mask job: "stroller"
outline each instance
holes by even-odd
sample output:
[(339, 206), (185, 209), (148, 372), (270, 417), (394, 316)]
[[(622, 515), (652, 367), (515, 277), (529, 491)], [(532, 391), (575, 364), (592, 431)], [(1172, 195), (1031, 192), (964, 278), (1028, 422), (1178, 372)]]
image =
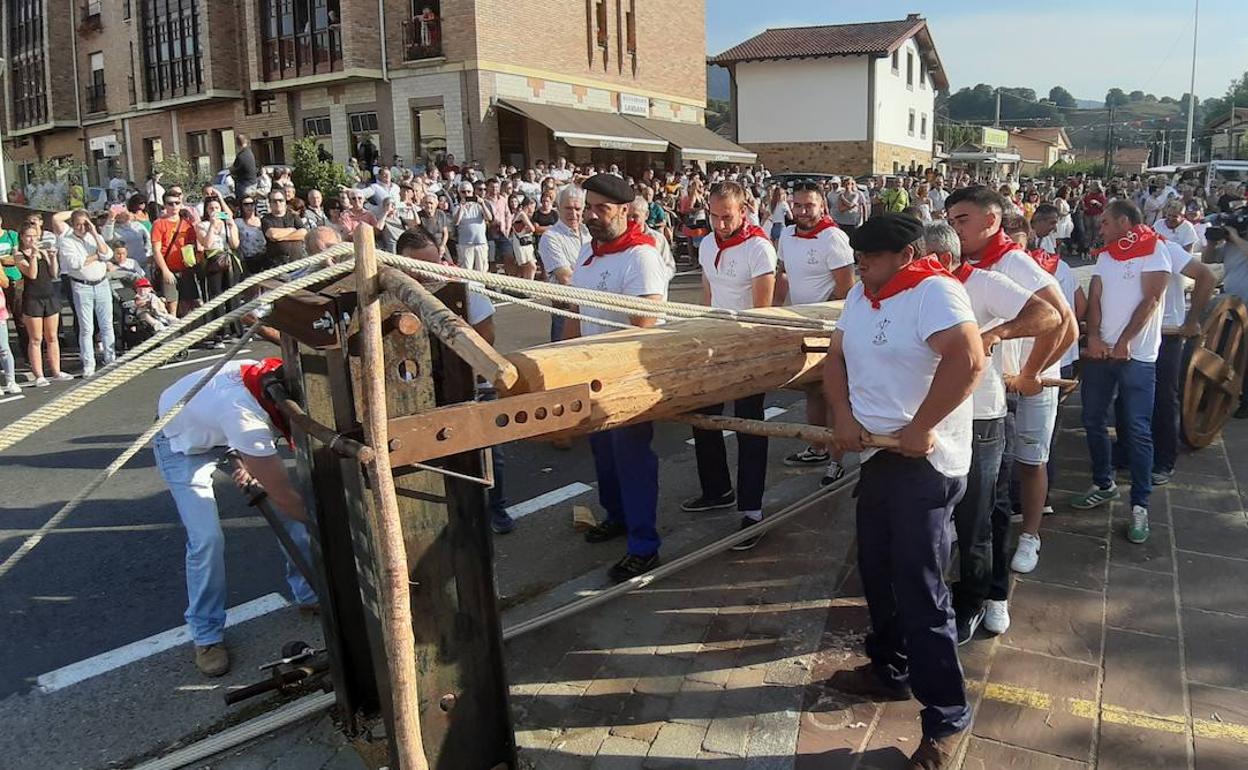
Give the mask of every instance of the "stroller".
[[(123, 283), (113, 286), (114, 306), (114, 325), (119, 331), (117, 338), (122, 350), (129, 350), (154, 336), (156, 332), (140, 319), (137, 304), (137, 292), (134, 284)], [(189, 357), (189, 350), (183, 350), (171, 356), (170, 361), (183, 361)]]

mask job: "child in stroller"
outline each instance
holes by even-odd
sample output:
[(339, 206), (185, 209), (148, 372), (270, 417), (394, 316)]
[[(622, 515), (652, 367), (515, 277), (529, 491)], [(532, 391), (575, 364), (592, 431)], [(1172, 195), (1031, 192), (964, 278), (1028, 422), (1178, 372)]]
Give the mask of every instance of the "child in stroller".
[[(169, 313), (163, 301), (155, 293), (148, 278), (140, 278), (133, 282), (132, 288), (128, 287), (115, 288), (114, 293), (119, 296), (122, 318), (121, 326), (122, 332), (120, 336), (126, 348), (131, 348), (150, 338), (157, 333), (176, 323), (176, 317)], [(173, 361), (185, 360), (189, 355), (189, 351), (184, 350), (171, 357)]]

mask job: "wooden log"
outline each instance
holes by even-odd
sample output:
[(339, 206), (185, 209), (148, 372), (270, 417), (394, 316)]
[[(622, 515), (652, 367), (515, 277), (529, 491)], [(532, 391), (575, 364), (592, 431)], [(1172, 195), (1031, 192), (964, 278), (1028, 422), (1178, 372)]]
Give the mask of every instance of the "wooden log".
[[(525, 393), (589, 383), (593, 396), (590, 419), (583, 425), (551, 436), (561, 438), (637, 422), (670, 418), (707, 406), (781, 388), (799, 387), (818, 381), (826, 352), (819, 347), (820, 337), (809, 330), (716, 320), (696, 319), (670, 323), (649, 329), (623, 330), (521, 350), (506, 356), (520, 375), (510, 393)], [(834, 320), (840, 315), (841, 301), (827, 303), (767, 309), (769, 316)]]
[(433, 334), (471, 366), (473, 370), (504, 391), (510, 390), (518, 378), (517, 368), (489, 344), (462, 318), (448, 308), (414, 278), (392, 267), (385, 266), (380, 269), (378, 277), (381, 287), (410, 308)]
[[(1080, 381), (1058, 378), (1041, 378), (1040, 380), (1042, 387), (1049, 387), (1066, 388), (1078, 386)], [(1017, 375), (1006, 374), (1005, 377), (1012, 377)]]
[[(773, 438), (788, 438), (802, 440), (812, 444), (830, 444), (834, 437), (834, 430), (825, 427), (794, 423), (780, 423), (741, 418), (711, 415), (690, 414), (673, 417), (672, 421), (688, 424), (694, 427), (710, 430), (725, 430), (752, 435), (766, 436)], [(894, 449), (899, 447), (899, 439), (894, 436), (864, 433), (863, 438), (864, 446), (872, 448)]]
[(371, 447), (380, 447), (368, 469), (376, 509), (375, 528), (383, 591), (381, 617), (390, 674), (398, 767), (402, 770), (427, 770), (421, 727), (415, 648), (407, 558), (394, 481), (389, 460), (383, 345), (381, 332), (382, 320), (379, 293), (378, 270), (372, 228), (362, 225), (356, 229), (354, 236), (360, 324), (361, 370), (364, 409), (361, 415), (366, 440)]

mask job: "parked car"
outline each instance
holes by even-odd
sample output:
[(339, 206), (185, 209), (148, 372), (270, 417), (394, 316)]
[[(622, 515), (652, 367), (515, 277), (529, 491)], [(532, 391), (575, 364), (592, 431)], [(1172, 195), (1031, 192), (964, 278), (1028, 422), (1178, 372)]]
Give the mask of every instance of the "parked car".
[(834, 180), (838, 181), (846, 175), (833, 173), (815, 172), (782, 172), (772, 175), (767, 181), (768, 186), (779, 184), (790, 190), (799, 182), (812, 181), (820, 184)]

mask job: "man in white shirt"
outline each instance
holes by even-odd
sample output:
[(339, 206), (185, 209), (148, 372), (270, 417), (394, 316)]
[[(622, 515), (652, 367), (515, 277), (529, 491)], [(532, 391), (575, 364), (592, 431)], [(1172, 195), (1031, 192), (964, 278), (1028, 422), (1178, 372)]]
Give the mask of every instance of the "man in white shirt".
[[(594, 433), (589, 438), (595, 461), (600, 503), (608, 515), (606, 520), (589, 530), (585, 537), (589, 543), (604, 542), (626, 534), (628, 543), (626, 555), (609, 569), (608, 576), (617, 583), (642, 575), (659, 564), (660, 539), (657, 529), (658, 480), (658, 458), (652, 448), (653, 423), (641, 423)], [(612, 173), (600, 173), (585, 181), (586, 223), (593, 239), (583, 246), (572, 274), (571, 286), (637, 297), (657, 302), (665, 301), (671, 275), (660, 254), (654, 238), (639, 224), (628, 221), (628, 213), (634, 199), (634, 191), (625, 181)], [(631, 316), (586, 306), (578, 311), (586, 316), (644, 328), (655, 326), (657, 318), (649, 316)], [(564, 337), (570, 339), (613, 331), (612, 327), (574, 318), (565, 322)]]
[(457, 261), (459, 267), (486, 272), (489, 268), (489, 243), (487, 237), (487, 226), (492, 220), (492, 209), (481, 202), (476, 196), (474, 185), (466, 181), (460, 184), (460, 201), (455, 210), (453, 222), (457, 229)]
[(845, 176), (842, 180), (842, 185), (839, 193), (828, 195), (829, 207), (832, 216), (840, 228), (849, 234), (867, 218), (869, 212), (869, 204), (866, 196), (858, 187), (853, 177)]
[(628, 220), (630, 224), (636, 223), (655, 241), (664, 265), (670, 272), (669, 278), (675, 274), (676, 268), (670, 245), (662, 233), (648, 226), (646, 222), (650, 209), (650, 204), (644, 196), (639, 195), (634, 197), (628, 212)]
[(1177, 197), (1177, 192), (1163, 180), (1150, 179), (1146, 191), (1142, 195), (1143, 221), (1150, 226), (1159, 218), (1164, 207), (1172, 198)]
[(945, 203), (948, 193), (944, 188), (943, 176), (937, 175), (932, 182), (927, 196), (930, 207), (932, 218), (938, 218), (943, 217), (945, 208)]
[[(886, 213), (869, 219), (850, 236), (858, 258), (860, 283), (850, 289), (824, 364), (825, 397), (833, 412), (838, 450), (861, 453), (862, 462), (857, 489), (857, 563), (872, 625), (865, 643), (870, 662), (856, 669), (836, 672), (829, 685), (843, 692), (884, 700), (919, 699), (923, 736), (909, 767), (937, 770), (950, 767), (971, 716), (957, 653), (954, 615), (943, 577), (951, 554), (949, 518), (965, 491), (971, 463), (972, 394), (985, 367), (983, 344), (967, 292), (933, 257), (924, 257), (923, 223), (907, 215)], [(868, 446), (867, 434), (894, 436), (898, 447), (886, 451)]]
[(1190, 253), (1194, 253), (1200, 237), (1195, 227), (1185, 216), (1185, 208), (1183, 202), (1178, 199), (1172, 199), (1166, 203), (1162, 210), (1162, 215), (1153, 225), (1154, 231), (1171, 243)]
[[(290, 479), (272, 438), (276, 430), (289, 439), (289, 427), (266, 390), (270, 384), (283, 382), (282, 359), (272, 358), (261, 361), (241, 360), (227, 363), (154, 439), (156, 465), (170, 490), (187, 533), (186, 570), (188, 605), (185, 616), (195, 648), (195, 664), (204, 675), (216, 677), (227, 673), (231, 663), (222, 637), (226, 623), (226, 590), (223, 534), (213, 489), (213, 474), (219, 459), (219, 448), (237, 452), (244, 470), (235, 472), (234, 478), (241, 488), (258, 481), (277, 510), (286, 517), (286, 529), (309, 562), (308, 515), (301, 496)], [(315, 610), (318, 600), (314, 589), (286, 558), (286, 579), (300, 608)], [(206, 369), (182, 377), (161, 394), (157, 411), (163, 416), (205, 375)]]
[(97, 322), (99, 327), (104, 366), (109, 364), (115, 359), (112, 296), (107, 277), (107, 265), (112, 256), (105, 240), (98, 232), (87, 211), (80, 209), (56, 214), (53, 219), (59, 265), (68, 280), (78, 327), (78, 340), (84, 379), (94, 375), (96, 368), (94, 334)]
[[(958, 189), (945, 200), (947, 218), (961, 239), (962, 258), (978, 269), (998, 271), (1052, 306), (1062, 318), (1060, 332), (1051, 332), (1043, 341), (1026, 339), (1007, 341), (1001, 345), (1001, 365), (1008, 392), (1014, 394), (1013, 456), (1020, 482), (1023, 525), (1018, 548), (1009, 566), (1016, 572), (1030, 572), (1037, 565), (1040, 546), (1039, 529), (1048, 489), (1046, 466), (1056, 419), (1058, 392), (1041, 386), (1041, 378), (1058, 378), (1062, 352), (1077, 339), (1077, 324), (1056, 280), (1010, 238), (1002, 227), (1002, 217), (1011, 206), (999, 193), (980, 185)], [(989, 601), (1006, 602), (1009, 582), (1001, 543), (1001, 559), (994, 558), (994, 581)], [(1009, 517), (1007, 509), (993, 512), (993, 530), (1003, 539), (1008, 532)], [(988, 605), (991, 615), (995, 615), (1005, 605)], [(1008, 496), (997, 505), (1008, 504)]]
[(367, 189), (367, 193), (371, 206), (370, 210), (380, 219), (385, 213), (383, 205), (388, 198), (396, 202), (400, 201), (400, 190), (398, 185), (392, 181), (391, 168), (383, 166), (378, 170), (376, 179)]
[[(778, 241), (778, 258), (782, 271), (779, 277), (777, 295), (781, 302), (787, 293), (791, 304), (811, 304), (844, 299), (854, 282), (854, 259), (848, 236), (825, 211), (823, 198), (815, 182), (799, 182), (794, 186), (790, 207), (795, 224), (782, 228)], [(811, 445), (802, 451), (785, 457), (785, 465), (800, 467), (826, 466), (827, 470), (820, 484), (826, 486), (838, 480), (844, 473), (838, 458), (833, 459), (825, 445)], [(805, 388), (807, 422), (812, 425), (828, 426), (828, 418), (821, 387)], [(830, 194), (834, 201), (838, 194)]]
[(555, 164), (549, 168), (548, 175), (553, 178), (558, 182), (562, 184), (568, 183), (572, 178), (575, 169), (569, 166), (567, 159), (563, 156), (559, 156)]
[(1119, 199), (1109, 203), (1101, 217), (1100, 229), (1106, 248), (1098, 254), (1089, 290), (1087, 321), (1088, 333), (1082, 373), (1082, 416), (1092, 464), (1093, 484), (1087, 492), (1072, 499), (1072, 507), (1088, 510), (1118, 497), (1107, 429), (1111, 402), (1115, 397), (1121, 401), (1129, 434), (1124, 450), (1131, 474), (1131, 520), (1126, 537), (1133, 543), (1144, 543), (1149, 535), (1148, 507), (1153, 466), (1152, 420), (1156, 382), (1156, 366), (1162, 335), (1163, 298), (1171, 273), (1170, 256), (1164, 243), (1142, 221), (1142, 213), (1131, 202)]
[[(558, 221), (544, 232), (538, 244), (538, 254), (549, 282), (571, 286), (573, 271), (581, 254), (583, 246), (590, 241), (590, 233), (583, 223), (583, 213), (585, 202), (584, 191), (571, 184), (559, 188), (556, 197), (556, 206)], [(562, 340), (565, 320), (562, 316), (552, 315), (550, 337), (552, 342)]]
[[(770, 306), (773, 302), (777, 257), (771, 243), (761, 228), (748, 222), (745, 209), (745, 190), (735, 182), (722, 182), (713, 188), (707, 205), (713, 233), (702, 240), (699, 250), (704, 302), (712, 307), (745, 310)], [(731, 507), (735, 503), (742, 516), (741, 529), (745, 529), (762, 520), (762, 502), (766, 478), (768, 440), (762, 436), (738, 433), (737, 491), (733, 491), (723, 434), (718, 430), (693, 429), (701, 495), (681, 502), (682, 511), (698, 512)], [(737, 418), (764, 420), (765, 392), (736, 400), (732, 409)], [(748, 550), (756, 545), (760, 538), (754, 536), (734, 546), (734, 550)], [(698, 411), (710, 415), (722, 414), (724, 406), (719, 404)]]
[[(988, 361), (984, 376), (973, 394), (973, 441), (966, 493), (953, 512), (958, 539), (960, 578), (952, 590), (959, 646), (970, 641), (986, 615), (985, 605), (991, 586), (993, 560), (991, 518), (995, 505), (997, 481), (1005, 450), (1007, 402), (999, 357), (991, 355), (997, 343), (1011, 339), (1044, 336), (1046, 345), (1055, 342), (1053, 332), (1060, 333), (1061, 317), (1050, 304), (997, 271), (975, 269), (961, 259), (961, 243), (955, 230), (947, 222), (937, 221), (924, 226), (926, 248), (961, 282), (968, 295), (983, 341), (984, 353)], [(998, 613), (988, 631), (1002, 633), (1008, 625), (1008, 613), (1003, 624)], [(998, 604), (993, 610), (1005, 609)]]

